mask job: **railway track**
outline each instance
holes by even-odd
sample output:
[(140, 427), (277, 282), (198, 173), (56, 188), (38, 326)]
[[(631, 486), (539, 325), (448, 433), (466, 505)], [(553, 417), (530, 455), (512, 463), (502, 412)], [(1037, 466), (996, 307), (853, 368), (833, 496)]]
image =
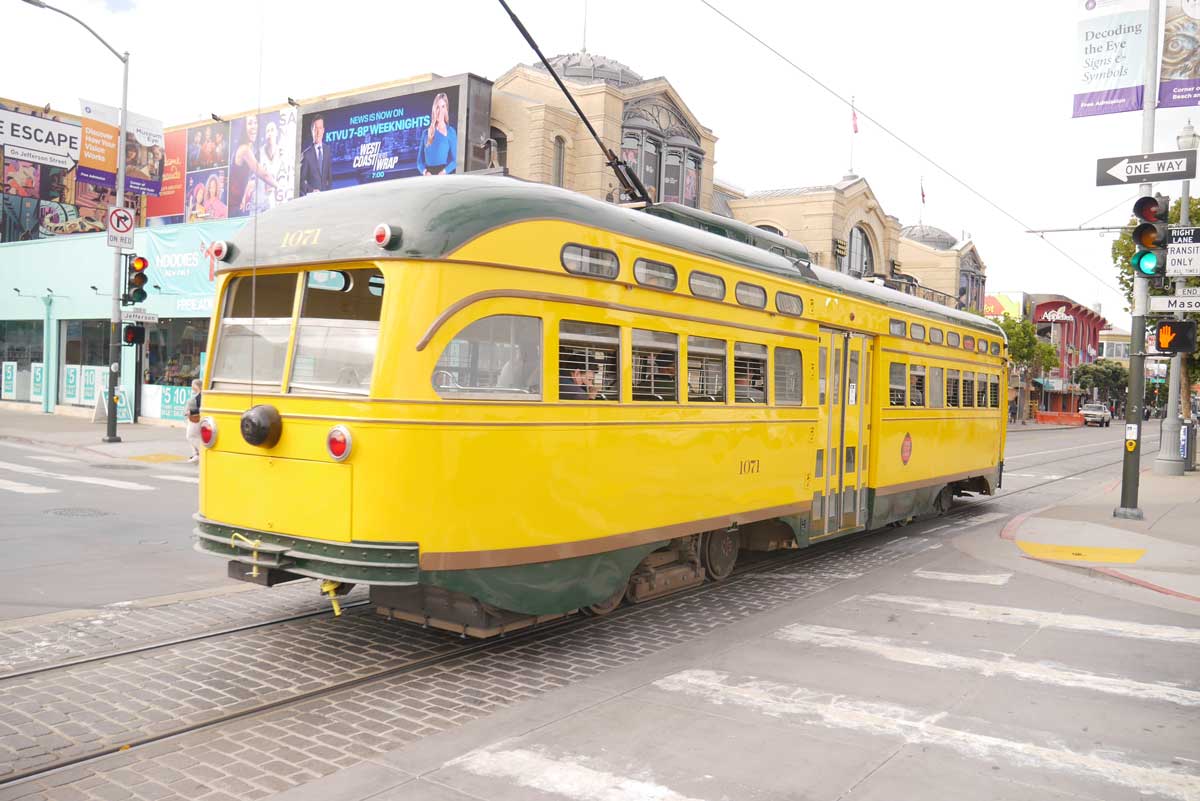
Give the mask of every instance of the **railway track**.
[[(722, 592), (757, 575), (790, 570), (859, 547), (866, 538), (880, 536), (879, 530), (855, 534), (798, 551), (790, 551), (740, 564), (731, 577), (721, 583), (706, 583), (674, 594), (635, 605), (622, 607), (603, 617), (572, 616), (488, 640), (461, 642), (438, 653), (400, 660), (356, 676), (260, 703), (233, 708), (137, 738), (109, 742), (29, 769), (16, 771), (0, 779), (0, 788), (38, 779), (51, 773), (122, 752), (269, 713), (366, 685), (395, 678), (493, 649), (546, 640), (590, 626), (606, 625), (637, 616), (708, 593)], [(20, 671), (0, 676), (0, 693), (17, 681), (127, 657), (133, 657), (313, 618), (329, 617), (330, 612), (310, 612), (182, 638)], [(945, 521), (968, 516), (980, 508), (1121, 463), (1119, 457), (1044, 482), (960, 504), (941, 517), (922, 519), (917, 525), (936, 520)], [(1154, 453), (1156, 440), (1147, 439), (1142, 455)], [(1058, 457), (1022, 467), (1029, 469), (1064, 460)], [(1066, 458), (1081, 459), (1098, 454), (1085, 453)], [(885, 545), (897, 537), (886, 537), (879, 545)], [(449, 641), (453, 636), (446, 634), (442, 640)], [(367, 601), (352, 606), (368, 606)]]

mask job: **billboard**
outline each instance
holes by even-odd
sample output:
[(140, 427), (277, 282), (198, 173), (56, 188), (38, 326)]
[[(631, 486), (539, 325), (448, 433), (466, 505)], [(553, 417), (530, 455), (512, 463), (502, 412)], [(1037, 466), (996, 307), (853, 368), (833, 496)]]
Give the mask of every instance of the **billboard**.
[(1083, 4), (1083, 16), (1078, 25), (1075, 53), (1076, 70), (1073, 117), (1079, 117), (1140, 110), (1143, 106), (1146, 49), (1148, 33), (1148, 10), (1146, 0), (1089, 0)]
[[(82, 141), (78, 172), (80, 180), (107, 187), (115, 187), (118, 168), (119, 109), (88, 101), (80, 101), (84, 116), (82, 122)], [(160, 190), (164, 161), (164, 138), (161, 122), (129, 111), (124, 145), (125, 153), (125, 192), (156, 196)]]
[(229, 159), (229, 217), (240, 217), (261, 213), (293, 199), (295, 190), (297, 123), (298, 113), (290, 106), (284, 109), (243, 116), (231, 122), (231, 153)]
[(1200, 39), (1196, 36), (1200, 28), (1200, 2), (1196, 0), (1167, 0), (1165, 12), (1158, 103), (1160, 107), (1195, 106), (1200, 103)]
[(460, 163), (460, 154), (464, 148), (465, 131), (460, 132), (460, 87), (455, 85), (305, 113), (302, 118), (299, 195), (392, 179), (430, 174), (450, 174), (466, 170)]

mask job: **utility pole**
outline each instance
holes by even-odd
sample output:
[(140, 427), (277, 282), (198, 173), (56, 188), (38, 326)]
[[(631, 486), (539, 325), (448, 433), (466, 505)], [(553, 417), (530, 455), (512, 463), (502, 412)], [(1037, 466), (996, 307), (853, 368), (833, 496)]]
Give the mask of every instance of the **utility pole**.
[[(1140, 520), (1144, 518), (1138, 503), (1142, 433), (1142, 415), (1145, 387), (1145, 346), (1146, 316), (1148, 304), (1148, 278), (1134, 269), (1134, 300), (1131, 324), (1129, 394), (1126, 406), (1126, 442), (1133, 441), (1133, 449), (1126, 446), (1123, 458), (1122, 484), (1120, 505), (1112, 514), (1118, 518)], [(1142, 125), (1142, 153), (1154, 153), (1155, 114), (1158, 88), (1158, 56), (1159, 0), (1149, 0)], [(1153, 190), (1152, 183), (1143, 183), (1140, 188), (1142, 196), (1150, 196)]]

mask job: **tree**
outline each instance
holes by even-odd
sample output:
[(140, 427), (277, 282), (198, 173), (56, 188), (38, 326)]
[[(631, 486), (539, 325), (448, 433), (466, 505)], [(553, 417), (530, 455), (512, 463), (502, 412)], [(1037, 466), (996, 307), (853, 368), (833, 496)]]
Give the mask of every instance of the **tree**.
[[(1111, 252), (1119, 283), (1127, 301), (1128, 309), (1132, 309), (1132, 302), (1134, 279), (1133, 271), (1130, 261), (1135, 249), (1129, 231), (1137, 223), (1131, 217), (1128, 229), (1122, 230), (1112, 243)], [(1192, 353), (1184, 362), (1187, 368), (1189, 385), (1200, 379), (1200, 353)], [(1168, 215), (1168, 222), (1171, 226), (1180, 224), (1181, 217), (1182, 199), (1178, 198), (1172, 203)], [(1190, 198), (1189, 207), (1192, 225), (1200, 224), (1200, 198)], [(1188, 286), (1200, 286), (1200, 280), (1193, 278), (1187, 280)], [(1175, 294), (1173, 289), (1157, 292), (1151, 289), (1151, 294)]]
[(1100, 359), (1097, 361), (1079, 366), (1075, 371), (1075, 380), (1083, 390), (1096, 389), (1100, 399), (1106, 403), (1123, 399), (1127, 391), (1128, 379), (1128, 370), (1116, 360)]
[[(1059, 355), (1057, 349), (1051, 344), (1038, 339), (1035, 326), (1029, 320), (1014, 318), (1005, 313), (999, 324), (1007, 337), (1009, 350), (1013, 363), (1031, 376), (1059, 366)], [(1020, 413), (1023, 420), (1025, 412), (1023, 408)]]

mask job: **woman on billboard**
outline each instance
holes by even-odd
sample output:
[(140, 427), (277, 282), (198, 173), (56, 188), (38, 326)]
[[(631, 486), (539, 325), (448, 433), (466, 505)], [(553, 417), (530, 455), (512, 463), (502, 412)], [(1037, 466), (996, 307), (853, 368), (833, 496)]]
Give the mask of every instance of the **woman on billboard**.
[(263, 153), (259, 146), (259, 121), (257, 116), (252, 114), (245, 117), (243, 121), (244, 134), (237, 148), (231, 164), (231, 182), (235, 197), (238, 201), (237, 209), (240, 215), (263, 211), (270, 207), (270, 201), (274, 194), (276, 183), (269, 166), (261, 162), (259, 158)]
[(422, 175), (431, 175), (454, 173), (456, 169), (456, 160), (457, 136), (455, 128), (449, 123), (449, 101), (446, 93), (438, 93), (434, 100), (431, 113), (431, 122), (427, 132), (421, 139), (417, 159), (418, 172)]

